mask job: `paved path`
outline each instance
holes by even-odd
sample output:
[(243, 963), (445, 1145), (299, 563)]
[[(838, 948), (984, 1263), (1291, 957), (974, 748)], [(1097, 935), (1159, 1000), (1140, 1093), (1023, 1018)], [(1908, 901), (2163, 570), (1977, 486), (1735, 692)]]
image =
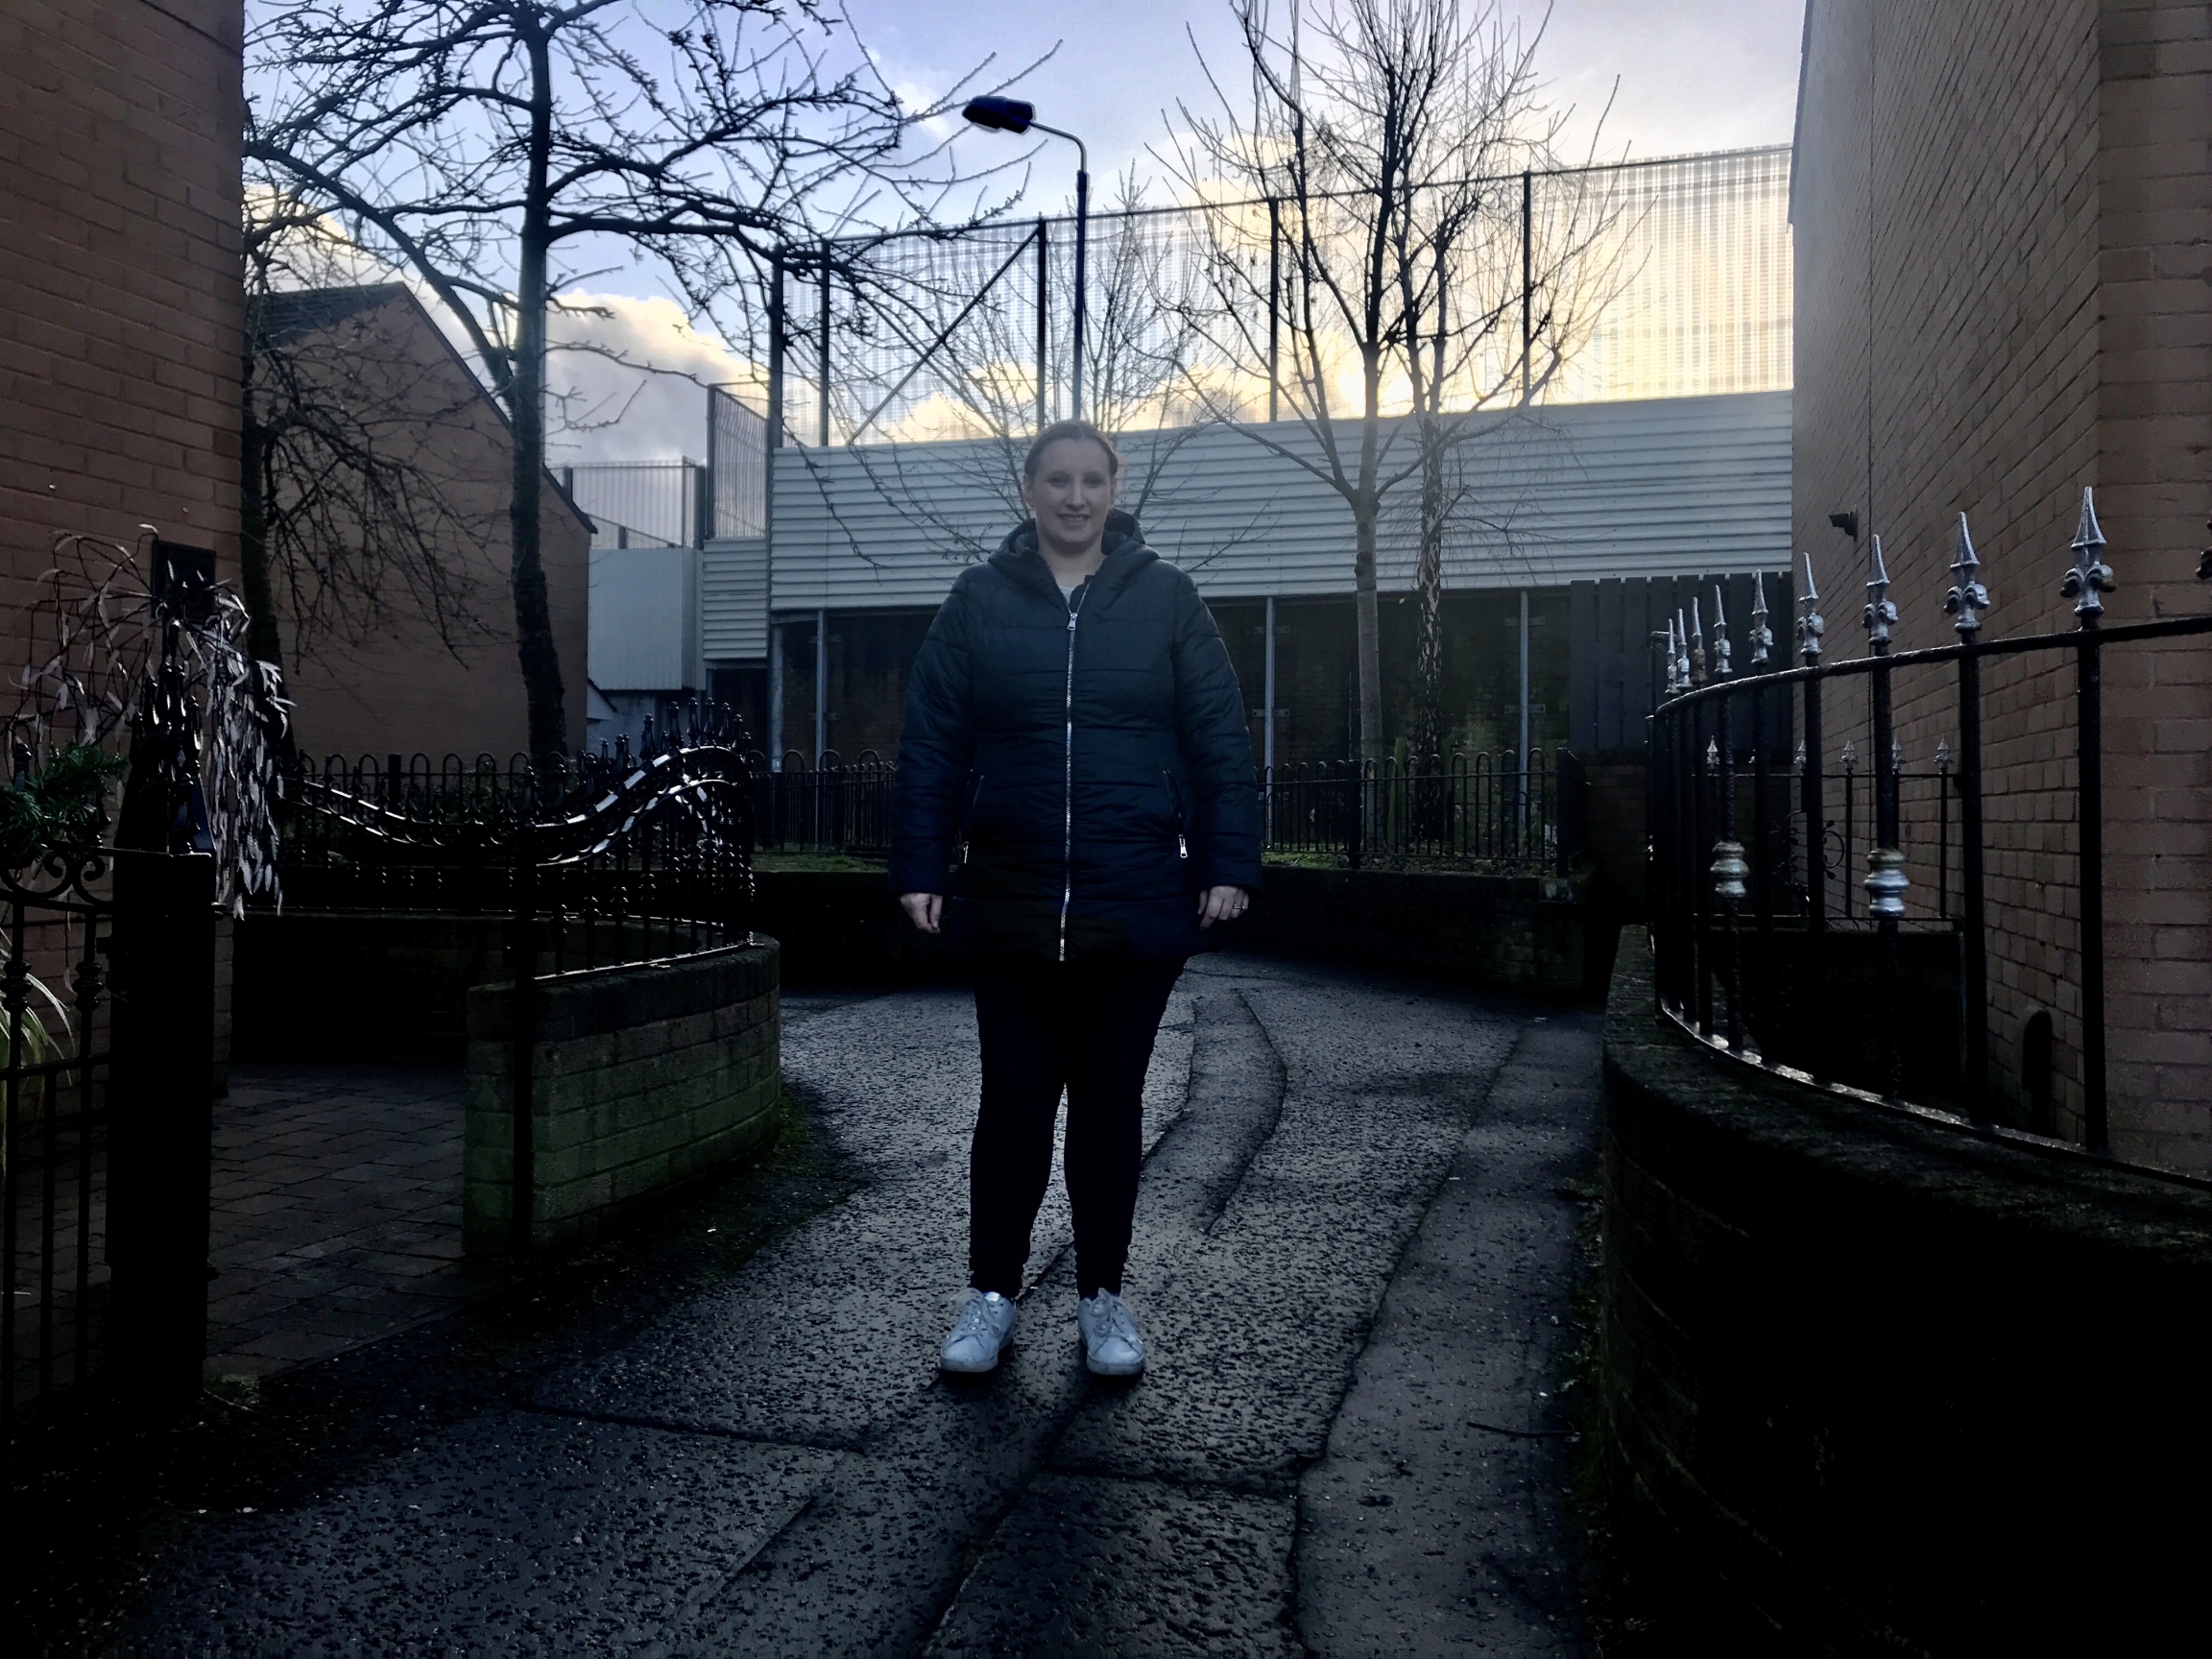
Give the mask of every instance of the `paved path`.
[(533, 1378), (506, 1404), (469, 1416), (283, 1510), (212, 1523), (143, 1609), (124, 1651), (187, 1654), (1220, 1654), (1583, 1653), (1560, 1508), (1567, 1451), (1557, 1431), (1575, 1210), (1558, 1188), (1586, 1166), (1596, 1135), (1596, 1022), (1247, 959), (1212, 959), (1186, 974), (1154, 1063), (1130, 1294), (1154, 1349), (1150, 1375), (1132, 1387), (1089, 1380), (1075, 1345), (1070, 1233), (1058, 1185), (1040, 1224), (1020, 1344), (994, 1378), (954, 1386), (933, 1365), (964, 1252), (963, 1147), (974, 1106), (973, 1022), (964, 998), (937, 991), (791, 1005), (785, 1069), (869, 1184), (613, 1350)]
[(255, 1376), (326, 1358), (447, 1311), (496, 1283), (497, 1273), (461, 1257), (461, 1180), (465, 1120), (458, 1066), (273, 1063), (233, 1066), (228, 1094), (215, 1106), (211, 1207), (208, 1377)]

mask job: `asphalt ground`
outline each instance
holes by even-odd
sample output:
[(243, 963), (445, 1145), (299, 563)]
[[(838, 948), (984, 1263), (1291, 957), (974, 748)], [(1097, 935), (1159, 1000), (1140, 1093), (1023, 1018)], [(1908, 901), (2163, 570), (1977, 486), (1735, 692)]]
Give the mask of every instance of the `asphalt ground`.
[(1040, 1220), (1017, 1344), (998, 1373), (974, 1383), (941, 1378), (933, 1363), (965, 1262), (965, 1146), (975, 1093), (973, 1015), (963, 994), (941, 990), (789, 999), (783, 1062), (804, 1110), (789, 1146), (725, 1194), (673, 1209), (657, 1232), (408, 1335), (272, 1382), (237, 1410), (321, 1424), (291, 1436), (229, 1430), (240, 1455), (139, 1505), (116, 1617), (84, 1625), (82, 1649), (134, 1654), (1577, 1654), (1591, 1651), (1569, 1516), (1571, 1298), (1580, 1268), (1573, 1185), (1595, 1155), (1599, 1019), (1302, 966), (1228, 956), (1193, 962), (1172, 1002), (1147, 1087), (1147, 1148), (1127, 1291), (1152, 1348), (1147, 1376), (1131, 1385), (1090, 1379), (1076, 1345), (1070, 1228), (1058, 1182)]

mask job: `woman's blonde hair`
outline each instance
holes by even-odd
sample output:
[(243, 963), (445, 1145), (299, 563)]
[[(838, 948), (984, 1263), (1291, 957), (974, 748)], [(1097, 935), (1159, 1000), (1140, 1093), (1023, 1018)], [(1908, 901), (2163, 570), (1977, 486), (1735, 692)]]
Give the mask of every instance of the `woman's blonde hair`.
[(1022, 466), (1022, 475), (1025, 481), (1034, 481), (1044, 452), (1051, 444), (1065, 440), (1081, 440), (1095, 443), (1104, 450), (1108, 459), (1110, 476), (1118, 477), (1123, 464), (1123, 458), (1111, 440), (1098, 428), (1088, 421), (1071, 419), (1053, 422), (1039, 432), (1028, 447)]

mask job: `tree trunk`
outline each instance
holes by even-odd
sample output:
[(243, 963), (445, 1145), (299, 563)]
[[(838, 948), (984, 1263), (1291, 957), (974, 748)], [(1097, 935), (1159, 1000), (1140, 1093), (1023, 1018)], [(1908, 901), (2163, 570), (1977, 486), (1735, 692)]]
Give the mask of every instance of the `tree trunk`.
[(518, 262), (517, 334), (509, 395), (515, 444), (511, 506), (512, 581), (517, 655), (527, 702), (529, 749), (535, 759), (557, 757), (566, 751), (562, 674), (553, 637), (541, 554), (541, 510), (544, 449), (543, 390), (547, 257), (550, 209), (547, 180), (551, 135), (550, 62), (544, 36), (534, 33), (528, 39), (533, 79), (530, 175), (525, 196)]
[(1423, 460), (1420, 506), (1420, 539), (1416, 576), (1418, 613), (1415, 672), (1416, 703), (1413, 737), (1414, 759), (1418, 764), (1442, 754), (1445, 742), (1443, 699), (1442, 627), (1444, 509), (1443, 457), (1434, 433), (1424, 434), (1428, 448)]
[(1356, 538), (1356, 616), (1360, 758), (1379, 764), (1385, 755), (1380, 676), (1380, 637), (1376, 568), (1376, 549), (1378, 506), (1371, 493), (1354, 504)]

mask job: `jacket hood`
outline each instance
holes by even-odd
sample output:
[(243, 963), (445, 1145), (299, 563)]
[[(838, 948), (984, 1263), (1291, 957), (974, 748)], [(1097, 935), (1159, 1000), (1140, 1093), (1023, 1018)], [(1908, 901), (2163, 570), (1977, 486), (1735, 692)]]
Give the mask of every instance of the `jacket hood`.
[[(1104, 564), (1092, 580), (1102, 589), (1116, 589), (1145, 565), (1157, 562), (1159, 555), (1146, 543), (1139, 522), (1129, 514), (1117, 508), (1109, 513), (1103, 533)], [(1010, 578), (1056, 600), (1060, 597), (1058, 586), (1039, 550), (1034, 518), (1024, 520), (1007, 535), (988, 562)]]

